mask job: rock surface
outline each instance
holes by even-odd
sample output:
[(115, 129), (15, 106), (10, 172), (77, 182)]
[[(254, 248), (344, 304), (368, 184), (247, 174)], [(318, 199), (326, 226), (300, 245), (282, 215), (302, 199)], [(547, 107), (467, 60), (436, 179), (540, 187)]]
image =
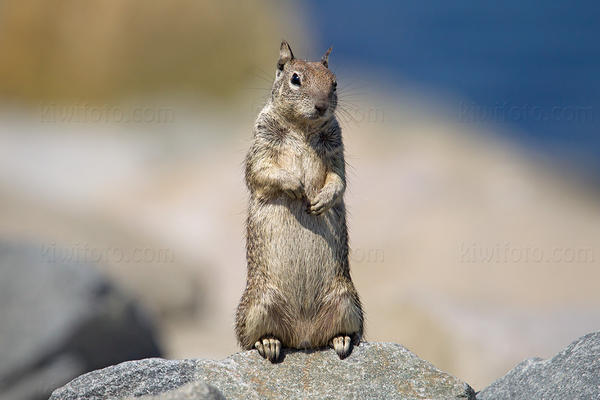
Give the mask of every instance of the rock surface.
[(207, 384), (201, 381), (195, 381), (173, 390), (156, 395), (151, 395), (139, 397), (133, 397), (127, 400), (206, 400), (225, 400), (225, 398), (220, 391), (213, 386)]
[(254, 350), (235, 354), (221, 361), (203, 360), (191, 360), (173, 361), (154, 359), (128, 362), (81, 376), (53, 393), (51, 400), (99, 399), (108, 398), (120, 399), (135, 396), (161, 394), (155, 399), (172, 398), (192, 399), (219, 398), (215, 391), (211, 397), (202, 397), (207, 387), (201, 383), (196, 389), (184, 384), (200, 381), (215, 387), (228, 399), (460, 399), (475, 399), (475, 394), (470, 386), (454, 377), (437, 369), (427, 361), (422, 360), (400, 345), (381, 343), (362, 343), (359, 347), (355, 347), (351, 355), (341, 361), (333, 350), (305, 351), (285, 351), (283, 361), (274, 365), (266, 361)]
[(477, 400), (501, 400), (505, 399), (518, 400), (531, 400), (600, 399), (600, 332), (595, 332), (582, 337), (572, 343), (562, 351), (550, 359), (544, 360), (537, 358), (525, 360), (519, 364), (507, 374), (493, 383), (477, 395)]
[(0, 243), (0, 398), (15, 400), (46, 399), (55, 388), (86, 372), (129, 360), (161, 355), (156, 341), (153, 326), (136, 303), (117, 289), (93, 267), (64, 259), (59, 259), (52, 253), (53, 247)]

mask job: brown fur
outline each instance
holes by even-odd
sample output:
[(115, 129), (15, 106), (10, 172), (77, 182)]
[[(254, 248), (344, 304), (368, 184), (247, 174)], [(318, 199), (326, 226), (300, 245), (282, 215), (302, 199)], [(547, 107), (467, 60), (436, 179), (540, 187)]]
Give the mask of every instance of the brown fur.
[[(357, 343), (363, 333), (363, 315), (360, 301), (350, 277), (345, 205), (342, 197), (346, 187), (344, 154), (340, 127), (334, 114), (337, 103), (335, 76), (327, 67), (328, 52), (320, 62), (308, 62), (295, 59), (284, 41), (271, 97), (258, 117), (254, 129), (254, 139), (246, 159), (246, 182), (250, 192), (247, 223), (247, 284), (236, 313), (236, 332), (239, 343), (244, 349), (251, 349), (256, 342), (266, 337), (279, 338), (283, 347), (300, 348), (316, 348), (329, 345), (334, 337), (348, 335)], [(299, 87), (289, 82), (294, 72), (302, 79)], [(321, 115), (315, 105), (328, 108)]]

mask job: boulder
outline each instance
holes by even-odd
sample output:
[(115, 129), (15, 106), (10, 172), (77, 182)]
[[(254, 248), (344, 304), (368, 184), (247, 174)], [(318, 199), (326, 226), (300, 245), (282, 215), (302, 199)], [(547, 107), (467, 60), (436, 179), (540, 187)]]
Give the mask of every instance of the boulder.
[(546, 360), (535, 358), (523, 361), (505, 375), (477, 394), (477, 400), (501, 400), (505, 399), (518, 400), (533, 400), (600, 399), (600, 332), (595, 332), (582, 337), (572, 343), (552, 358)]
[[(65, 386), (54, 391), (51, 399), (137, 399), (144, 395), (151, 395), (143, 398), (152, 399), (155, 394), (161, 393), (160, 398), (190, 399), (223, 399), (222, 395), (213, 387), (208, 386), (197, 378), (197, 362), (193, 360), (183, 360), (177, 361), (153, 358), (136, 361), (130, 361), (82, 375)], [(178, 389), (178, 393), (170, 393), (174, 389)]]
[(248, 351), (235, 354), (221, 361), (205, 360), (185, 360), (179, 361), (155, 359), (128, 362), (86, 374), (53, 392), (50, 400), (74, 400), (79, 399), (98, 400), (106, 398), (123, 399), (145, 395), (154, 395), (153, 399), (194, 399), (217, 398), (221, 394), (227, 399), (442, 399), (465, 399), (475, 400), (475, 394), (469, 385), (427, 363), (400, 345), (385, 343), (362, 343), (345, 359), (341, 361), (333, 350), (300, 351), (284, 350), (282, 362), (273, 364), (265, 360), (255, 351)]
[(152, 323), (137, 303), (119, 290), (92, 266), (52, 254), (48, 247), (25, 244), (0, 243), (0, 398), (19, 400), (47, 399), (53, 389), (86, 372), (125, 361), (161, 355)]
[(213, 386), (207, 384), (201, 381), (195, 381), (173, 390), (161, 394), (130, 398), (127, 400), (225, 400), (225, 398), (220, 391)]

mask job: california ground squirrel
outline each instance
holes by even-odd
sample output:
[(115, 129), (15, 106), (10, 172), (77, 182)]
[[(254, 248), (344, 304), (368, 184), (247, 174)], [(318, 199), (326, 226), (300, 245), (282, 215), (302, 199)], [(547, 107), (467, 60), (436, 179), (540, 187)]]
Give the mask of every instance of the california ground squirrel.
[(344, 156), (341, 129), (334, 114), (337, 104), (336, 77), (328, 68), (329, 49), (318, 63), (295, 59), (288, 43), (283, 40), (270, 98), (255, 121), (253, 143), (247, 155), (245, 177), (250, 193), (247, 227), (247, 284), (236, 313), (236, 333), (239, 342), (244, 349), (256, 348), (262, 356), (273, 362), (278, 360), (282, 347), (305, 349), (332, 346), (341, 359), (350, 354), (352, 345), (358, 345), (363, 333), (363, 314), (359, 297), (350, 277), (348, 238), (343, 197), (346, 185)]

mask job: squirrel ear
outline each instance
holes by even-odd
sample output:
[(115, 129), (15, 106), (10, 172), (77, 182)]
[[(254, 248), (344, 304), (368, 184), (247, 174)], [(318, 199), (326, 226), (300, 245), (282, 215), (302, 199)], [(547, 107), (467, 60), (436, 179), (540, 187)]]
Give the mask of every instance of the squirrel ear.
[(277, 66), (279, 70), (283, 70), (284, 65), (289, 61), (295, 58), (290, 47), (287, 41), (283, 40), (281, 43), (280, 48), (280, 53), (278, 62)]
[(332, 47), (330, 47), (325, 53), (321, 59), (321, 63), (326, 67), (328, 67), (328, 58), (332, 50)]

